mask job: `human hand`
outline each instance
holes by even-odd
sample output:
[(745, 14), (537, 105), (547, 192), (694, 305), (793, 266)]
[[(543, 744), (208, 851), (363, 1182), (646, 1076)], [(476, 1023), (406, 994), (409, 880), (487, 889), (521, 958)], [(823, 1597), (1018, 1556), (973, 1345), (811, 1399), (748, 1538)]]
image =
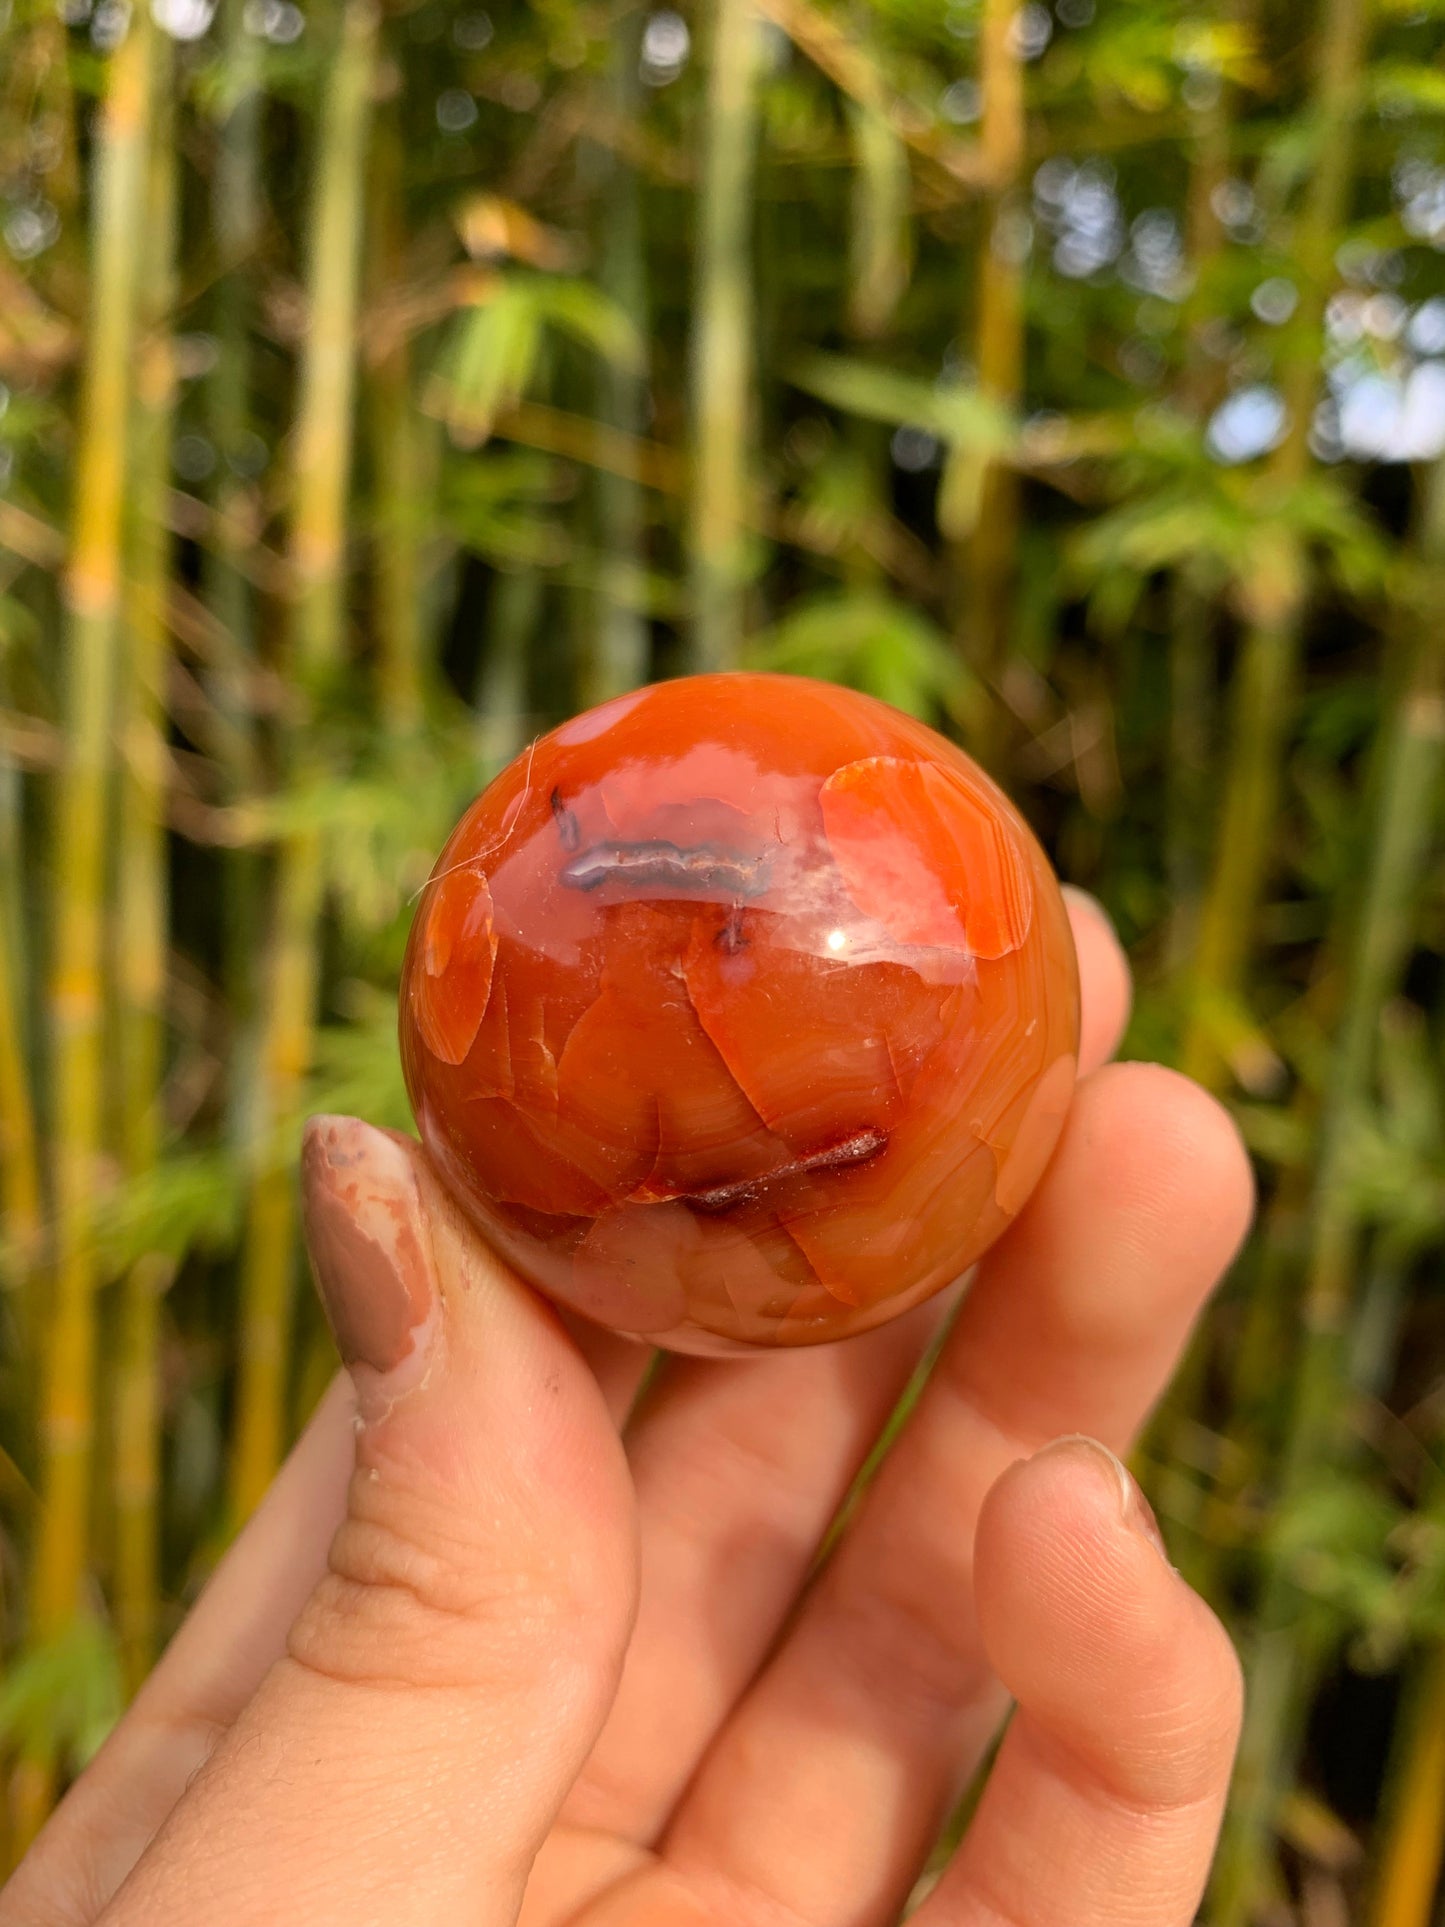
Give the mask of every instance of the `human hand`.
[(948, 1307), (938, 1303), (840, 1348), (717, 1363), (672, 1360), (629, 1417), (647, 1356), (599, 1333), (577, 1340), (480, 1244), (411, 1144), (347, 1119), (318, 1120), (309, 1131), (304, 1173), (312, 1252), (354, 1382), (336, 1386), (154, 1674), (0, 1900), (2, 1927), (269, 1922), (399, 1927), (884, 1927), (905, 1903), (943, 1820), (1015, 1696), (1018, 1706), (966, 1841), (914, 1918), (920, 1926), (1181, 1927), (1193, 1920), (1224, 1796), (1238, 1718), (1238, 1671), (1221, 1627), (1160, 1556), (1148, 1511), (1121, 1466), (1080, 1432), (1123, 1450), (1165, 1382), (1196, 1314), (1244, 1233), (1251, 1185), (1236, 1135), (1213, 1101), (1168, 1071), (1104, 1063), (1122, 1027), (1129, 993), (1118, 949), (1096, 909), (1071, 901), (1084, 981), (1084, 1076), (1062, 1142), (1034, 1200), (981, 1265), (926, 1389), (822, 1572), (809, 1584), (818, 1544)]

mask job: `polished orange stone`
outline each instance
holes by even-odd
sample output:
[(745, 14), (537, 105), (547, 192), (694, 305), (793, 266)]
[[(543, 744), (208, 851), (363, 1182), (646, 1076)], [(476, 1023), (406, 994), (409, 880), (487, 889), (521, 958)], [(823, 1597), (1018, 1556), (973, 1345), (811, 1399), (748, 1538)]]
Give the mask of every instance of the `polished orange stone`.
[(1073, 1092), (1078, 1034), (1077, 965), (1060, 891), (1038, 844), (1006, 798), (964, 754), (921, 724), (859, 694), (800, 679), (741, 674), (673, 680), (614, 700), (541, 738), (490, 785), (453, 832), (417, 909), (402, 982), (401, 1035), (406, 1082), (423, 1140), (444, 1181), (498, 1250), (551, 1298), (610, 1328), (680, 1350), (710, 1352), (827, 1341), (863, 1331), (917, 1303), (962, 1274), (1018, 1213), (1048, 1162)]

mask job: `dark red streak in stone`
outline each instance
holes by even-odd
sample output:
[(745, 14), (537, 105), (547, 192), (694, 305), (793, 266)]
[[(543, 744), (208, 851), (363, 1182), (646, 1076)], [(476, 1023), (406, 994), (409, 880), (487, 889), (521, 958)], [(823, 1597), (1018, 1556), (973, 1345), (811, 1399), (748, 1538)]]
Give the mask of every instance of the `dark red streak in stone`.
[(771, 1187), (802, 1174), (860, 1164), (876, 1156), (887, 1146), (887, 1133), (867, 1129), (842, 1142), (795, 1159), (758, 1178), (686, 1194), (682, 1201), (706, 1212), (722, 1212), (740, 1203), (752, 1201)]

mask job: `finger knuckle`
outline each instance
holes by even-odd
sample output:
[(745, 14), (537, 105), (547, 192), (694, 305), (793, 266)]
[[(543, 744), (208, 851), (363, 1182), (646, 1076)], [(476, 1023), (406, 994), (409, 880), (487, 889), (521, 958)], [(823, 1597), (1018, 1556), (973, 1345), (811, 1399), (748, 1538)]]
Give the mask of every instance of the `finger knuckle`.
[(353, 1493), (350, 1511), (332, 1542), (327, 1569), (291, 1632), (289, 1657), (308, 1670), (350, 1685), (476, 1690), (573, 1669), (585, 1674), (610, 1665), (626, 1636), (606, 1607), (609, 1589), (592, 1561), (575, 1548), (489, 1529), (487, 1520), (461, 1519), (417, 1495), (374, 1487)]

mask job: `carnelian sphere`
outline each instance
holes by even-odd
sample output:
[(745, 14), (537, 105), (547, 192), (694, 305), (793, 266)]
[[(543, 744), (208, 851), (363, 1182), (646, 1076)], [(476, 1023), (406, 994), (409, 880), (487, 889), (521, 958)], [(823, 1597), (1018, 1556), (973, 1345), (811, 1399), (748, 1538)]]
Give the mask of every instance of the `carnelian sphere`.
[(606, 1327), (678, 1350), (716, 1352), (834, 1340), (880, 1324), (957, 1278), (1017, 1215), (1052, 1153), (1075, 1082), (1079, 1003), (1073, 942), (1055, 877), (1025, 822), (974, 762), (927, 727), (864, 695), (799, 678), (731, 673), (670, 681), (612, 700), (540, 738), (486, 788), (452, 834), (418, 906), (404, 969), (400, 1030), (407, 1087), (425, 1146), (445, 1182), (495, 1247), (547, 1295)]

